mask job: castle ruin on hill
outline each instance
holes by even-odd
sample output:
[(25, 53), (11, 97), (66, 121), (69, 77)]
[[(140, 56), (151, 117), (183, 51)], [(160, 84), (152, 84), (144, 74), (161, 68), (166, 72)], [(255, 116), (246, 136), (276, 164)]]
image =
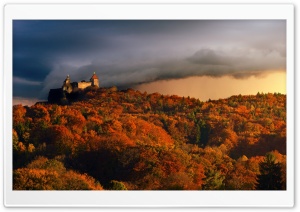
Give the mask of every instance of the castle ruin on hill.
[(70, 99), (74, 99), (78, 95), (78, 91), (79, 91), (91, 86), (94, 87), (99, 87), (99, 80), (98, 76), (94, 73), (90, 79), (90, 81), (87, 81), (83, 80), (80, 82), (71, 82), (69, 74), (65, 79), (61, 88), (51, 89), (50, 90), (48, 96), (48, 102), (51, 103), (56, 103), (61, 104), (68, 103)]

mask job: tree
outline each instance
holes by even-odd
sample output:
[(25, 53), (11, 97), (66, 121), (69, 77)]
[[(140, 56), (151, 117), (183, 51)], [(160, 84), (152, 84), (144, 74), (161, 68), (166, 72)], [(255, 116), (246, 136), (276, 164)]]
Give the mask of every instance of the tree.
[(54, 125), (50, 127), (49, 127), (45, 134), (47, 139), (45, 139), (47, 144), (47, 153), (50, 155), (69, 154), (72, 152), (73, 142), (73, 135), (69, 130), (69, 129), (64, 126), (58, 125)]
[(285, 186), (282, 179), (282, 169), (281, 164), (276, 161), (276, 156), (272, 153), (267, 153), (265, 157), (265, 160), (259, 164), (260, 173), (258, 176), (258, 181), (257, 190), (283, 190)]
[(254, 190), (256, 185), (256, 174), (253, 172), (245, 168), (244, 163), (241, 158), (241, 160), (236, 163), (234, 169), (229, 172), (226, 177), (226, 189), (231, 190)]
[(204, 186), (203, 184), (203, 189), (206, 190), (223, 190), (225, 186), (224, 183), (225, 176), (220, 173), (222, 172), (215, 170), (210, 169), (205, 172), (205, 176), (206, 175)]
[(44, 157), (39, 157), (25, 167), (14, 170), (13, 175), (13, 189), (16, 190), (103, 190), (101, 184), (91, 177), (86, 174), (81, 174), (76, 172), (72, 170), (66, 170), (63, 163), (55, 159), (48, 159)]
[(127, 190), (126, 185), (125, 187), (124, 183), (114, 180), (110, 181), (109, 185), (109, 189), (112, 190)]

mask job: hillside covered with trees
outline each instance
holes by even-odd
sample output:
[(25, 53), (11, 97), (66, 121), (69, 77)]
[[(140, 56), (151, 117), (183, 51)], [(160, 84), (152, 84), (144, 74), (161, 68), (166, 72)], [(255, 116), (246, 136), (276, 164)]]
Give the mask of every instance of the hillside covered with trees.
[(89, 87), (83, 91), (71, 102), (63, 104), (38, 103), (30, 107), (19, 105), (13, 106), (13, 189), (20, 190), (164, 190), (286, 190), (286, 95), (278, 94), (261, 94), (246, 96), (239, 95), (224, 99), (202, 102), (198, 99), (163, 95), (158, 93), (148, 94), (133, 90), (119, 91), (115, 88), (101, 88)]

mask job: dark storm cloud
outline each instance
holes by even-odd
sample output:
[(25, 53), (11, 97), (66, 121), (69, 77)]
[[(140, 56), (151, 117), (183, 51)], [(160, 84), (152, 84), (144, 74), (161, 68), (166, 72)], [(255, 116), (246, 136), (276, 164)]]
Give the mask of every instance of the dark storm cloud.
[(36, 55), (36, 57), (31, 56), (17, 57), (15, 56), (13, 59), (13, 71), (14, 76), (19, 77), (26, 79), (35, 81), (36, 80), (44, 81), (42, 80), (50, 73), (52, 69), (52, 65), (51, 61), (46, 61), (48, 60), (38, 55)]
[(92, 23), (88, 22), (85, 24), (80, 24), (80, 22), (60, 21), (14, 21), (14, 33), (13, 46), (14, 58), (13, 62), (14, 70), (14, 76), (44, 80), (46, 76), (50, 73), (54, 65), (63, 61), (66, 56), (67, 58), (74, 57), (89, 56), (97, 51), (102, 50), (108, 45), (108, 41), (105, 40), (105, 38), (98, 36), (95, 39), (97, 29), (93, 31)]
[(231, 65), (233, 61), (232, 60), (231, 58), (218, 54), (213, 50), (209, 49), (202, 49), (198, 51), (194, 54), (194, 55), (187, 59), (191, 62), (197, 64), (204, 64), (209, 65), (207, 64), (216, 65)]
[(30, 85), (22, 83), (13, 83), (13, 95), (17, 97), (30, 98), (34, 97), (38, 97), (40, 96), (40, 92), (43, 88), (43, 85)]
[[(244, 78), (253, 75), (257, 76), (262, 75), (265, 71), (276, 70), (285, 70), (286, 66), (285, 61), (285, 57), (283, 57), (280, 51), (272, 51), (250, 50), (252, 51), (241, 50), (233, 52), (228, 51), (226, 52), (219, 51), (215, 51), (211, 49), (203, 49), (198, 51), (192, 56), (186, 59), (191, 62), (198, 65), (197, 68), (200, 73), (194, 75), (203, 75), (216, 76), (230, 75), (236, 78)], [(210, 72), (204, 73), (203, 71), (205, 70)]]
[[(259, 76), (271, 70), (285, 70), (286, 51), (285, 21), (273, 20), (212, 21), (210, 20), (196, 21), (58, 21), (13, 21), (13, 58), (14, 96), (28, 96), (37, 97), (37, 92), (31, 92), (34, 86), (41, 88), (38, 97), (45, 99), (50, 88), (60, 87), (66, 75), (70, 75), (72, 81), (88, 80), (94, 71), (99, 75), (101, 86), (109, 86), (116, 85), (122, 88), (131, 87), (141, 83), (205, 75), (216, 77), (228, 75), (238, 78), (243, 78), (254, 75)], [(25, 94), (27, 89), (29, 94)]]

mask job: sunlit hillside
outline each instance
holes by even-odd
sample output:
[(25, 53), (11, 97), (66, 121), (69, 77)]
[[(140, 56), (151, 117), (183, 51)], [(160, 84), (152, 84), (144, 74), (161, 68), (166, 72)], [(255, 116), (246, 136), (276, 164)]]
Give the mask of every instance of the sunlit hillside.
[(249, 96), (239, 95), (224, 99), (203, 102), (198, 99), (162, 95), (158, 93), (149, 94), (130, 89), (121, 92), (114, 88), (101, 88), (89, 87), (66, 102), (62, 101), (62, 104), (38, 103), (30, 107), (19, 105), (13, 106), (13, 188), (17, 190), (103, 190), (256, 190), (286, 190), (286, 95), (278, 94), (260, 94)]

